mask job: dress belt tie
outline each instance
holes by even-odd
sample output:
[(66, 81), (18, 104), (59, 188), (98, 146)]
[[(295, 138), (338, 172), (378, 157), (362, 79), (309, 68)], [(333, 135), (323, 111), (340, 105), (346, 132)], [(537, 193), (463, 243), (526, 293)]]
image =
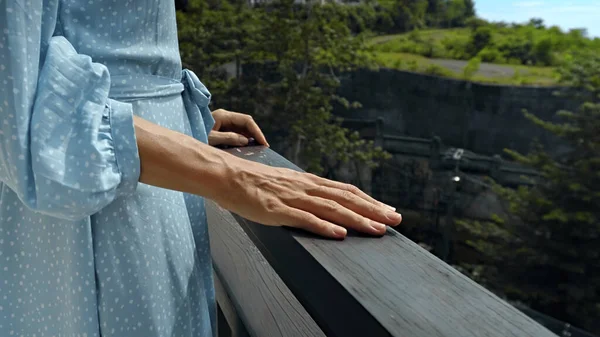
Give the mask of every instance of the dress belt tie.
[(211, 98), (211, 94), (206, 87), (191, 70), (183, 69), (180, 81), (170, 78), (154, 75), (140, 74), (111, 76), (111, 87), (109, 96), (113, 99), (126, 102), (177, 95), (181, 95), (190, 124), (192, 133), (194, 137), (206, 143), (208, 134), (214, 125), (214, 121), (209, 106)]

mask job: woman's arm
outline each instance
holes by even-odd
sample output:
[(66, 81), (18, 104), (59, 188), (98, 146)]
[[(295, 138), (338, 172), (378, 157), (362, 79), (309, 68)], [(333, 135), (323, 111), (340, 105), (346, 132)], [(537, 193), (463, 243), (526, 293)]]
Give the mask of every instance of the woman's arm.
[(78, 53), (68, 40), (60, 36), (53, 36), (58, 16), (58, 1), (29, 0), (25, 9), (20, 1), (2, 1), (0, 7), (0, 180), (12, 190), (26, 206), (38, 212), (64, 219), (79, 220), (97, 212), (117, 198), (134, 193), (139, 177), (139, 162), (134, 130), (132, 104), (112, 100), (108, 97), (111, 83), (108, 70), (104, 65), (93, 62), (89, 56)]
[(223, 207), (251, 220), (267, 225), (298, 227), (326, 237), (337, 238), (344, 238), (347, 232), (342, 226), (375, 235), (385, 234), (385, 225), (398, 225), (401, 221), (401, 216), (382, 203), (376, 201), (353, 186), (324, 179), (313, 175), (280, 168), (276, 168), (242, 159), (202, 143), (191, 137), (166, 129), (134, 116), (134, 121), (141, 164), (141, 182), (160, 187), (204, 196), (215, 201)]
[(387, 214), (384, 207), (353, 187), (319, 178), (315, 176), (267, 166), (237, 158), (181, 134), (162, 128), (133, 116), (131, 104), (109, 99), (110, 75), (104, 65), (93, 62), (89, 56), (78, 53), (64, 37), (53, 36), (58, 10), (58, 2), (47, 4), (42, 0), (30, 0), (26, 10), (17, 0), (0, 5), (0, 161), (0, 180), (19, 196), (24, 204), (38, 212), (65, 219), (79, 220), (97, 212), (119, 197), (132, 194), (139, 180), (153, 185), (202, 195), (247, 218), (269, 225), (283, 225), (301, 227), (330, 237), (342, 237), (346, 232), (334, 222), (376, 234), (382, 233), (384, 229), (378, 223), (395, 224), (400, 222), (398, 215)]

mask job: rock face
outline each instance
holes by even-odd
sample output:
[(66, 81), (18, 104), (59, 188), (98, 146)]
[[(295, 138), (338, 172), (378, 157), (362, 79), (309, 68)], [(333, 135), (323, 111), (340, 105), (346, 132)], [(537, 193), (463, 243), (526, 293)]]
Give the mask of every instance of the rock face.
[[(394, 154), (394, 158), (381, 168), (373, 172), (358, 172), (351, 166), (339, 171), (342, 180), (360, 184), (365, 189), (394, 206), (447, 215), (449, 206), (455, 208), (454, 215), (483, 219), (488, 218), (493, 214), (503, 215), (505, 211), (498, 198), (484, 182), (486, 176), (493, 177), (497, 182), (510, 186), (521, 185), (523, 175), (536, 175), (525, 169), (500, 159), (499, 155), (507, 148), (526, 153), (535, 137), (552, 153), (559, 156), (565, 149), (557, 140), (525, 118), (523, 114), (524, 109), (545, 120), (557, 120), (555, 115), (558, 110), (576, 110), (577, 103), (555, 94), (564, 88), (534, 87), (517, 87), (480, 84), (401, 71), (383, 69), (378, 71), (361, 70), (347, 74), (342, 78), (340, 94), (352, 101), (359, 101), (363, 107), (351, 111), (336, 107), (336, 114), (347, 118), (347, 126), (358, 131), (367, 138), (373, 139), (385, 149)], [(451, 192), (455, 189), (453, 161), (445, 159), (443, 152), (455, 148), (465, 148), (465, 155), (460, 167), (462, 179), (456, 192)], [(439, 136), (441, 143), (434, 149), (433, 136)]]
[(564, 149), (555, 139), (527, 120), (523, 115), (523, 108), (545, 120), (556, 120), (555, 113), (560, 110), (576, 110), (577, 103), (554, 94), (562, 88), (536, 87), (518, 87), (480, 84), (457, 80), (388, 69), (382, 69), (378, 71), (361, 70), (347, 74), (342, 78), (340, 93), (343, 97), (360, 102), (363, 107), (352, 111), (337, 107), (335, 113), (340, 116), (358, 119), (374, 119), (382, 116), (385, 121), (384, 133), (424, 138), (429, 138), (433, 135), (439, 136), (446, 145), (464, 148), (480, 154), (489, 155), (500, 154), (506, 147), (526, 153), (533, 138), (538, 138), (545, 147), (556, 154), (560, 154)]

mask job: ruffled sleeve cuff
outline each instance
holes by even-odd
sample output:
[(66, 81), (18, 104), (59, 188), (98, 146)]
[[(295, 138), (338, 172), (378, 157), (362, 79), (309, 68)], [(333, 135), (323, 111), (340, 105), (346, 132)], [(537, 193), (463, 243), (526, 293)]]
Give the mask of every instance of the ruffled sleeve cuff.
[(128, 103), (125, 103), (113, 100), (109, 100), (108, 107), (108, 121), (110, 125), (111, 138), (112, 138), (117, 168), (121, 176), (121, 181), (117, 189), (117, 196), (129, 195), (135, 192), (139, 179), (141, 170), (140, 161), (134, 127), (132, 105)]

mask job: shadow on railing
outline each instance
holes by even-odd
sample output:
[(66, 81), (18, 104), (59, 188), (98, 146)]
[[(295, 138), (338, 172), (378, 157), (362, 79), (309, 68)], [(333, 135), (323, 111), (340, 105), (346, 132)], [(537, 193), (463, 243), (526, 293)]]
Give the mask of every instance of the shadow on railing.
[[(449, 336), (458, 337), (480, 336), (499, 337), (544, 337), (556, 336), (548, 330), (391, 228), (382, 238), (373, 238), (350, 234), (343, 242), (321, 239), (303, 232), (282, 227), (268, 227), (246, 220), (223, 209), (214, 203), (207, 200), (207, 209), (219, 312), (219, 336), (290, 337), (300, 336), (371, 337), (388, 336), (421, 337)], [(300, 169), (273, 151), (262, 147), (231, 148), (226, 151), (243, 158), (274, 166)]]

